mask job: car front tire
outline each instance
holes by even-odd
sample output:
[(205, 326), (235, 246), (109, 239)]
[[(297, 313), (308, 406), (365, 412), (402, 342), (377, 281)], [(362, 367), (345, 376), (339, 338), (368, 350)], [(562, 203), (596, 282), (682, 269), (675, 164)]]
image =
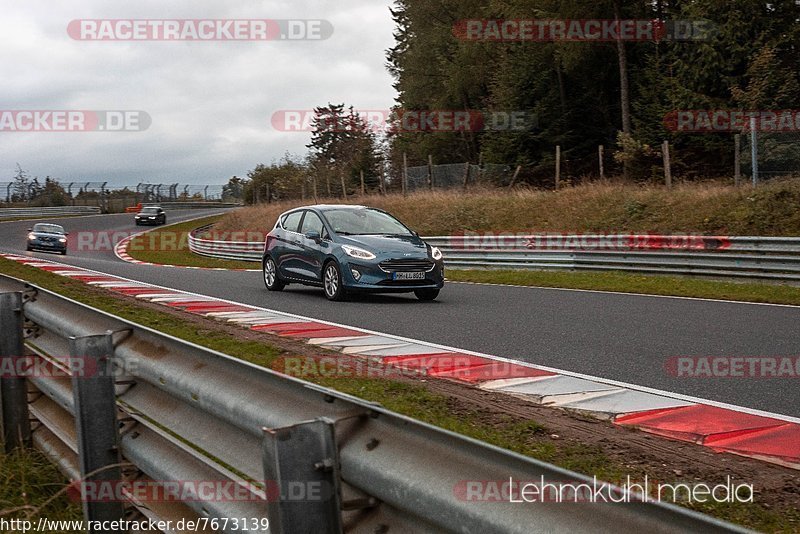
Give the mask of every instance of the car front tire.
[(422, 301), (431, 301), (435, 300), (438, 296), (440, 291), (439, 289), (419, 289), (414, 291), (417, 298)]
[(346, 293), (342, 281), (341, 271), (336, 262), (332, 261), (325, 266), (323, 277), (323, 288), (327, 299), (333, 301), (341, 301), (345, 299)]
[(268, 257), (266, 261), (263, 263), (262, 272), (265, 285), (268, 291), (282, 291), (286, 284), (279, 279), (276, 265), (274, 261), (271, 257)]

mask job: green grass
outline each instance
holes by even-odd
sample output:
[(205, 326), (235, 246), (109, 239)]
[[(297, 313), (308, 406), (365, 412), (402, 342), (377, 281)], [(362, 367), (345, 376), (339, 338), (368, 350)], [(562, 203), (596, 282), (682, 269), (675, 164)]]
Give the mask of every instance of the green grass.
[[(391, 410), (476, 439), (578, 472), (597, 476), (600, 480), (621, 481), (628, 475), (641, 480), (646, 473), (641, 467), (632, 467), (605, 454), (599, 446), (588, 447), (578, 443), (555, 443), (550, 439), (548, 429), (532, 420), (525, 421), (509, 416), (503, 420), (486, 423), (486, 413), (460, 410), (455, 399), (434, 393), (423, 386), (412, 383), (382, 379), (358, 378), (305, 378), (304, 379), (380, 404)], [(131, 321), (265, 367), (271, 367), (279, 357), (291, 354), (263, 341), (245, 340), (214, 324), (203, 327), (184, 321), (178, 316), (148, 308), (131, 301), (123, 300), (100, 288), (89, 287), (82, 283), (9, 260), (0, 257), (0, 272), (16, 277)], [(793, 530), (800, 519), (800, 513), (775, 512), (757, 504), (741, 506), (701, 506), (696, 510), (761, 530)], [(13, 487), (2, 490), (14, 493)]]
[(595, 272), (589, 273), (560, 271), (496, 270), (466, 270), (448, 269), (446, 279), (454, 281), (527, 286), (577, 289), (702, 298), (764, 303), (800, 305), (800, 287), (780, 284), (762, 283), (742, 283), (660, 275), (643, 275), (620, 272)]
[(128, 246), (127, 253), (133, 258), (141, 261), (159, 264), (209, 268), (246, 269), (256, 269), (260, 267), (258, 263), (250, 262), (224, 260), (197, 255), (191, 252), (188, 247), (188, 233), (198, 227), (217, 222), (222, 216), (214, 216), (201, 219), (169, 225), (153, 230), (131, 240)]
[(64, 491), (69, 481), (37, 450), (25, 450), (7, 454), (0, 452), (0, 519), (26, 519), (36, 521), (40, 516), (53, 520), (80, 520), (82, 516), (80, 504), (70, 501)]

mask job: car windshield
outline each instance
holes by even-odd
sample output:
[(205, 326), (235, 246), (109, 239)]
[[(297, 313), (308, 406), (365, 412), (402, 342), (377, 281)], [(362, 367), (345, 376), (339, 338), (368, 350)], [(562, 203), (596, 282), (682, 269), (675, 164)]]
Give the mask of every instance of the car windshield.
[(149, 214), (154, 214), (158, 213), (158, 209), (156, 208), (143, 208), (142, 211), (142, 213)]
[(409, 229), (393, 217), (383, 212), (369, 208), (355, 209), (335, 209), (327, 210), (323, 213), (336, 233), (342, 235), (401, 235), (405, 236), (412, 235)]
[(42, 223), (34, 225), (33, 230), (35, 232), (49, 233), (58, 234), (65, 234), (64, 230), (62, 226), (51, 224), (40, 224)]

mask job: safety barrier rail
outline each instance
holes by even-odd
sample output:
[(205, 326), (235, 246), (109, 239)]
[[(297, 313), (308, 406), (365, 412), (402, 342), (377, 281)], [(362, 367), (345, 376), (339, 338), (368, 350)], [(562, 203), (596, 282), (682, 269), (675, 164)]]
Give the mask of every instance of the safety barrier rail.
[[(121, 518), (161, 520), (212, 519), (207, 527), (229, 532), (266, 532), (278, 533), (401, 532), (482, 532), (505, 533), (631, 531), (708, 532), (743, 531), (737, 527), (678, 507), (655, 502), (603, 503), (585, 501), (521, 503), (502, 498), (471, 498), (471, 483), (483, 487), (490, 483), (556, 481), (592, 485), (593, 479), (396, 414), (378, 405), (262, 368), (119, 318), (7, 276), (0, 276), (0, 363), (3, 369), (17, 369), (24, 342), (32, 353), (22, 376), (4, 373), (0, 383), (4, 436), (7, 449), (34, 443), (71, 478), (81, 480), (84, 514), (90, 521), (109, 521)], [(128, 492), (123, 500), (88, 498), (84, 488), (123, 481), (151, 488), (146, 492)], [(210, 495), (195, 493), (200, 483), (218, 489)], [(598, 495), (620, 497), (609, 486)]]
[[(510, 269), (606, 271), (692, 275), (800, 281), (800, 238), (792, 237), (676, 236), (644, 235), (489, 235), (456, 235), (423, 238), (426, 242), (441, 249), (448, 267), (467, 269)], [(210, 227), (202, 227), (189, 235), (189, 247), (195, 254), (233, 260), (260, 262), (263, 254), (264, 241), (235, 241), (215, 240), (199, 237)]]
[(65, 215), (88, 215), (101, 213), (100, 207), (94, 206), (65, 206), (61, 207), (41, 207), (19, 208), (0, 208), (0, 219), (15, 218), (39, 217)]

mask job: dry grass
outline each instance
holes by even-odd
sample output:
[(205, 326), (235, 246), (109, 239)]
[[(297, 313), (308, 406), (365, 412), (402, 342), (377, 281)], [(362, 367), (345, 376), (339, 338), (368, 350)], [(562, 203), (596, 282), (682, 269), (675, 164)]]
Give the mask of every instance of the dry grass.
[[(738, 188), (717, 183), (681, 184), (671, 190), (655, 186), (639, 186), (614, 182), (592, 183), (555, 192), (535, 190), (494, 190), (417, 192), (405, 198), (400, 195), (351, 197), (347, 203), (367, 205), (387, 210), (424, 236), (443, 235), (466, 231), (521, 232), (569, 232), (693, 234), (716, 235), (772, 235), (779, 236), (800, 235), (800, 179), (773, 180), (756, 190), (746, 186)], [(228, 214), (215, 228), (221, 231), (269, 230), (282, 211), (313, 202), (296, 200), (244, 208)], [(342, 203), (341, 199), (326, 199), (332, 203)]]

